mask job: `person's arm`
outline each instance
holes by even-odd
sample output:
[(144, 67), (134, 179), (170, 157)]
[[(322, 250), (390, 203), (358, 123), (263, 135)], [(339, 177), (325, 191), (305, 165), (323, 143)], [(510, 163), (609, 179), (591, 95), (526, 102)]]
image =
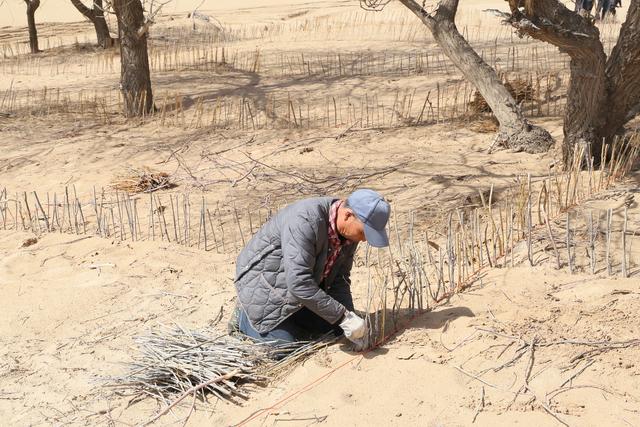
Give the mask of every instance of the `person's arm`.
[(329, 294), (339, 302), (346, 307), (347, 310), (354, 311), (354, 306), (351, 291), (351, 281), (350, 277), (356, 245), (352, 243), (351, 245), (342, 249), (348, 251), (346, 257), (341, 264), (330, 287)]
[(350, 275), (353, 263), (353, 258), (357, 245), (353, 244), (343, 248), (345, 258), (340, 263), (333, 282), (329, 288), (329, 294), (346, 307), (345, 315), (340, 319), (340, 327), (344, 333), (345, 337), (354, 343), (357, 351), (363, 350), (366, 346), (367, 328), (366, 322), (354, 312), (354, 306), (351, 291), (351, 284)]
[(345, 258), (340, 265), (333, 283), (330, 288), (329, 293), (347, 308), (344, 318), (340, 322), (340, 326), (347, 338), (355, 344), (354, 350), (361, 351), (367, 347), (367, 340), (368, 328), (366, 322), (355, 313), (351, 289), (351, 281), (350, 277), (356, 245), (352, 245), (342, 250), (346, 250)]
[(343, 318), (346, 310), (345, 306), (329, 295), (319, 287), (313, 276), (313, 272), (316, 260), (315, 250), (317, 238), (315, 227), (305, 218), (298, 216), (283, 226), (282, 245), (284, 268), (289, 292), (304, 306), (331, 324), (335, 324)]

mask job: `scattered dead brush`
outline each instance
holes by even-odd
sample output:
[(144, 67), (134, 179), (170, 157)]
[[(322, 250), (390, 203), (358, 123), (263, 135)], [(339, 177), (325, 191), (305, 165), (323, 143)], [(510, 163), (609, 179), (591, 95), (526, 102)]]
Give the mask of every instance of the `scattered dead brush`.
[(175, 188), (176, 184), (172, 182), (169, 174), (165, 172), (158, 172), (146, 166), (140, 169), (130, 168), (130, 174), (117, 177), (112, 181), (111, 188), (132, 194), (139, 193), (147, 193), (162, 189)]
[[(505, 79), (505, 86), (507, 89), (518, 103), (523, 103), (521, 102), (536, 100), (537, 94), (532, 82), (518, 76), (512, 79)], [(492, 111), (490, 107), (480, 92), (476, 90), (474, 93), (473, 98), (468, 104), (471, 111), (477, 114), (486, 113), (491, 113)]]

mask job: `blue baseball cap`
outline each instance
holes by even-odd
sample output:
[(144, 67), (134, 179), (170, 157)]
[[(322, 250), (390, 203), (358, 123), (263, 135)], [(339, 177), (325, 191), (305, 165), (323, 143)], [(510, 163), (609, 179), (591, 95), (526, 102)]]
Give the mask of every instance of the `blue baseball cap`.
[(389, 240), (385, 228), (390, 215), (390, 205), (385, 201), (381, 195), (374, 191), (369, 189), (359, 189), (352, 193), (347, 200), (348, 205), (358, 218), (364, 225), (364, 230), (366, 239), (369, 244), (374, 247), (385, 247), (389, 245)]

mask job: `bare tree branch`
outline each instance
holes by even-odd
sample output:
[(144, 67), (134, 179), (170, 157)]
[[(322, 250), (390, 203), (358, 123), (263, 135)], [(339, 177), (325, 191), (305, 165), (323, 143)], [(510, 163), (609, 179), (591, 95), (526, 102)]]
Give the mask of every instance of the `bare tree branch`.
[(172, 0), (167, 0), (163, 2), (160, 2), (158, 6), (154, 10), (154, 5), (155, 1), (151, 0), (149, 10), (145, 17), (145, 21), (142, 26), (138, 29), (137, 34), (140, 39), (146, 34), (147, 34), (150, 27), (152, 25), (155, 23), (155, 18), (159, 13), (164, 5), (168, 4)]
[(412, 0), (399, 0), (400, 2), (419, 18), (424, 25), (432, 31), (435, 27), (435, 20), (433, 16), (436, 13), (429, 12), (421, 6), (416, 2)]
[(387, 5), (392, 1), (390, 0), (360, 0), (360, 7), (368, 11), (382, 11), (386, 5)]
[(601, 45), (599, 38), (599, 30), (590, 20), (575, 13), (556, 0), (550, 0), (526, 1), (524, 7), (519, 7), (521, 1), (515, 0), (508, 0), (511, 11), (511, 16), (507, 21), (516, 29), (519, 35), (527, 35), (533, 38), (550, 43), (556, 46), (563, 52), (570, 54), (575, 51), (580, 54), (593, 47), (592, 43)]
[(83, 15), (91, 21), (92, 21), (92, 23), (95, 18), (95, 14), (94, 10), (89, 8), (83, 4), (81, 0), (71, 0), (71, 2), (76, 9)]

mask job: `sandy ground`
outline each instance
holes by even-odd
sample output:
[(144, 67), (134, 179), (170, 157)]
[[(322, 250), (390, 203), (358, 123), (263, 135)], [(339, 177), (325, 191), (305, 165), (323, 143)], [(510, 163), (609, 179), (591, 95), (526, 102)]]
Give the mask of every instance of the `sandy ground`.
[[(186, 14), (197, 8), (209, 12), (223, 13), (232, 10), (250, 10), (267, 8), (272, 10), (285, 7), (289, 10), (293, 7), (304, 5), (306, 7), (312, 8), (321, 6), (305, 0), (271, 0), (266, 4), (257, 0), (242, 0), (234, 2), (220, 2), (212, 0), (179, 0), (168, 2), (164, 5), (162, 11), (167, 14)], [(53, 0), (41, 0), (41, 6), (36, 13), (48, 22), (78, 22), (78, 12), (71, 3), (60, 3)], [(21, 26), (26, 20), (25, 5), (17, 2), (3, 2), (0, 6), (3, 13), (0, 19), (0, 26)]]
[[(186, 425), (236, 425), (245, 421), (255, 426), (358, 425), (417, 425), (428, 426), (497, 425), (550, 426), (561, 425), (540, 403), (571, 426), (640, 425), (640, 347), (619, 348), (575, 358), (591, 348), (567, 341), (626, 341), (640, 337), (640, 251), (637, 240), (631, 239), (630, 278), (609, 277), (601, 259), (595, 276), (580, 267), (575, 274), (555, 269), (549, 248), (536, 254), (536, 267), (525, 267), (526, 251), (518, 246), (516, 267), (486, 269), (470, 289), (424, 315), (414, 318), (382, 347), (359, 356), (340, 343), (326, 348), (268, 387), (251, 391), (251, 399), (240, 406), (221, 401), (198, 405)], [(12, 192), (60, 193), (65, 186), (75, 186), (80, 197), (89, 197), (94, 187), (108, 189), (113, 180), (133, 168), (150, 167), (169, 173), (180, 191), (206, 196), (209, 202), (235, 203), (240, 210), (281, 204), (301, 197), (323, 194), (347, 195), (354, 187), (369, 186), (388, 196), (402, 223), (412, 211), (417, 227), (436, 229), (450, 208), (479, 205), (478, 190), (486, 191), (494, 184), (496, 198), (522, 174), (545, 178), (558, 155), (555, 151), (540, 156), (501, 150), (489, 155), (492, 133), (479, 133), (466, 121), (415, 127), (356, 129), (341, 127), (247, 131), (158, 125), (157, 120), (134, 124), (115, 117), (109, 125), (78, 114), (0, 118), (0, 187)], [(0, 230), (0, 425), (131, 425), (143, 423), (159, 408), (150, 398), (129, 407), (127, 399), (104, 387), (104, 378), (123, 373), (124, 365), (137, 351), (131, 338), (161, 324), (197, 328), (208, 326), (223, 330), (234, 301), (233, 278), (235, 250), (219, 254), (157, 240), (136, 242), (55, 233), (41, 235), (33, 246), (21, 247), (32, 233)], [(242, 50), (261, 48), (273, 54), (327, 52), (348, 48), (350, 52), (409, 52), (434, 46), (403, 10), (396, 8), (363, 22), (357, 30), (344, 24), (364, 16), (353, 2), (312, 3), (242, 1), (220, 5), (205, 1), (203, 7), (232, 29), (269, 27), (274, 35), (242, 38), (227, 45)], [(398, 90), (428, 89), (461, 77), (445, 67), (432, 75), (353, 76), (336, 79), (282, 77), (273, 62), (258, 73), (174, 71), (154, 72), (152, 77), (159, 94), (179, 91), (191, 100), (201, 96), (266, 97), (285, 84), (296, 96), (346, 96), (373, 89), (390, 98)], [(106, 53), (69, 46), (75, 40), (92, 40), (91, 28), (74, 17), (75, 10), (47, 1), (42, 5), (43, 33), (55, 47), (35, 62), (28, 56), (3, 58), (0, 91), (58, 89), (72, 93), (89, 85), (107, 90), (117, 88), (119, 66), (94, 75), (83, 70), (103, 63)], [(482, 1), (461, 11), (460, 21), (477, 47), (496, 40), (498, 57), (520, 42), (481, 9), (504, 6), (501, 1)], [(640, 177), (637, 170), (629, 181), (587, 203), (582, 209), (615, 209), (617, 233), (625, 196), (636, 193)], [(191, 25), (181, 14), (198, 2), (174, 2), (156, 29), (160, 35)], [(353, 284), (356, 306), (365, 305), (366, 270), (356, 262)], [(1, 3), (0, 25), (17, 25), (21, 4)], [(24, 43), (24, 28), (0, 28), (1, 43)], [(180, 425), (190, 411), (186, 403), (156, 425)], [(536, 117), (558, 140), (563, 135), (559, 117)], [(629, 208), (629, 230), (640, 230), (640, 212), (637, 202)], [(510, 364), (518, 348), (535, 340), (539, 345)], [(555, 54), (544, 61), (561, 71), (567, 60)], [(528, 392), (515, 396), (528, 375)], [(529, 51), (545, 48), (535, 43), (521, 46)], [(294, 178), (302, 170), (313, 182)], [(315, 25), (327, 32), (309, 31)], [(507, 56), (495, 61), (506, 65)]]
[[(621, 341), (637, 338), (639, 320), (637, 310), (640, 287), (637, 277), (625, 279), (559, 272), (544, 258), (535, 268), (520, 267), (487, 271), (473, 287), (430, 313), (418, 317), (383, 347), (359, 357), (338, 344), (327, 348), (266, 389), (253, 392), (251, 399), (240, 407), (222, 402), (199, 406), (188, 425), (226, 425), (238, 423), (263, 408), (272, 408), (252, 421), (252, 425), (308, 425), (316, 422), (328, 425), (469, 425), (484, 398), (484, 407), (475, 421), (479, 425), (557, 425), (555, 420), (522, 397), (510, 406), (529, 363), (524, 357), (502, 371), (484, 373), (481, 383), (467, 376), (506, 363), (514, 354), (515, 346), (506, 347), (511, 341), (490, 332), (549, 342), (558, 340)], [(210, 325), (221, 311), (226, 319), (232, 298), (232, 257), (152, 242), (122, 244), (95, 237), (82, 238), (66, 235), (46, 235), (34, 246), (18, 248), (27, 233), (2, 233), (0, 244), (2, 255), (2, 343), (1, 364), (3, 425), (23, 425), (137, 423), (146, 420), (157, 406), (149, 399), (128, 408), (126, 398), (118, 398), (102, 387), (99, 379), (123, 372), (119, 362), (126, 362), (134, 352), (131, 337), (157, 325), (177, 323), (190, 329)], [(530, 383), (531, 390), (541, 399), (583, 368), (587, 368), (570, 384), (575, 387), (552, 399), (552, 408), (570, 425), (635, 425), (640, 421), (638, 388), (640, 372), (638, 348), (610, 350), (586, 363), (571, 364), (570, 359), (589, 348), (568, 345), (537, 348)], [(365, 269), (355, 268), (356, 305), (363, 305)], [(188, 404), (163, 420), (160, 425), (182, 420), (188, 412)], [(295, 398), (278, 403), (295, 391)]]

